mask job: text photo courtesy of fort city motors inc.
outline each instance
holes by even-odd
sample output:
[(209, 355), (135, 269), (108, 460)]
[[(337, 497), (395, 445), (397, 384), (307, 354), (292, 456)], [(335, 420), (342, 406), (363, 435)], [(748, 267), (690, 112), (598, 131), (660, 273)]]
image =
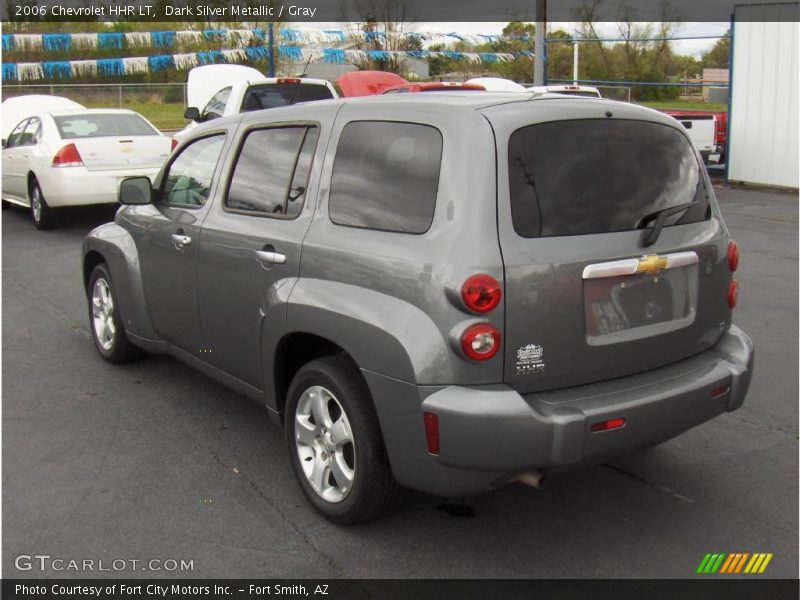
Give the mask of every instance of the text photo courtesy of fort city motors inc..
[(800, 4), (796, 2), (674, 2), (329, 0), (290, 2), (12, 0), (0, 7), (2, 167), (2, 594), (9, 598), (300, 598), (591, 597), (796, 598), (798, 572), (798, 230)]

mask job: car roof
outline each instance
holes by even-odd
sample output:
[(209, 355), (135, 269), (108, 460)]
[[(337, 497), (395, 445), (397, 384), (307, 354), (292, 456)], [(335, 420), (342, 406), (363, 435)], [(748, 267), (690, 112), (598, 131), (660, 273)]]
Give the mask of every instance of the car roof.
[(113, 109), (99, 108), (97, 109), (76, 109), (68, 110), (64, 109), (60, 110), (42, 111), (44, 113), (53, 116), (80, 116), (98, 114), (131, 114), (141, 116), (137, 112), (127, 109)]
[[(490, 111), (483, 114), (488, 118), (493, 118), (504, 112), (499, 108), (505, 106), (527, 109), (522, 104), (529, 103), (532, 110), (539, 102), (548, 102), (547, 109), (563, 108), (567, 116), (573, 107), (585, 105), (595, 109), (602, 108), (603, 112), (614, 111), (639, 119), (668, 123), (677, 122), (670, 116), (655, 110), (635, 104), (606, 99), (564, 95), (553, 93), (519, 92), (481, 92), (453, 90), (447, 93), (435, 94), (382, 94), (323, 100), (311, 103), (318, 106), (325, 105), (333, 115), (343, 106), (385, 106), (392, 111), (413, 112), (417, 107), (426, 114), (433, 112), (451, 113), (455, 110), (473, 111)], [(287, 120), (304, 120), (308, 104), (298, 104), (289, 106), (264, 109), (265, 114)], [(235, 123), (244, 118), (251, 120), (261, 111), (251, 111), (214, 120), (199, 127), (196, 131), (200, 132)], [(404, 114), (402, 118), (413, 118)]]

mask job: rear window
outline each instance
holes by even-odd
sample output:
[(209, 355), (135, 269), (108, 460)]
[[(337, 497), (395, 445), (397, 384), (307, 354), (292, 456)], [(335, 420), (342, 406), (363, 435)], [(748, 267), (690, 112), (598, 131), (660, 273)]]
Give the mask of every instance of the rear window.
[(275, 83), (251, 86), (246, 93), (242, 105), (242, 112), (272, 108), (305, 102), (332, 98), (333, 96), (329, 88), (324, 85), (296, 83)]
[(438, 188), (442, 149), (442, 136), (436, 128), (426, 125), (396, 122), (366, 121), (348, 123), (341, 133), (333, 168), (330, 196), (330, 218), (335, 223), (354, 227), (419, 234), (428, 230), (432, 222)]
[(70, 139), (115, 136), (134, 136), (157, 135), (159, 133), (137, 114), (81, 114), (68, 116), (57, 116), (53, 117), (62, 139)]
[(567, 236), (632, 230), (651, 225), (653, 214), (670, 207), (692, 203), (690, 208), (666, 219), (665, 226), (701, 221), (710, 218), (709, 202), (700, 164), (684, 134), (669, 126), (649, 122), (605, 118), (544, 123), (521, 128), (513, 133), (509, 142), (509, 170), (512, 217), (515, 230), (523, 237)]

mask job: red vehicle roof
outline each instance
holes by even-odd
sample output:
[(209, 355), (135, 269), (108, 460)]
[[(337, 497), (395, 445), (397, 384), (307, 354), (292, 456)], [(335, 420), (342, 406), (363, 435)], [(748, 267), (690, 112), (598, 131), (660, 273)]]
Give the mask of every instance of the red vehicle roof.
[(354, 71), (345, 74), (339, 77), (336, 82), (345, 97), (363, 96), (379, 94), (388, 88), (409, 83), (405, 79), (394, 73), (379, 71)]

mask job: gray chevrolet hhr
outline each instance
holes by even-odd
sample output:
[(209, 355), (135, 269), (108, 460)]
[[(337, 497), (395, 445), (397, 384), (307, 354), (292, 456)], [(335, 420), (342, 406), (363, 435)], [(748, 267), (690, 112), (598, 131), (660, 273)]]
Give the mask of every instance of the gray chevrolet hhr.
[(730, 322), (737, 297), (738, 248), (728, 233), (700, 158), (679, 122), (658, 112), (630, 104), (556, 95), (445, 93), (333, 100), (245, 114), (206, 123), (174, 150), (153, 186), (146, 177), (124, 180), (115, 222), (94, 229), (83, 242), (83, 272), (94, 342), (102, 358), (117, 363), (147, 352), (168, 353), (264, 405), (276, 423), (283, 425), (293, 468), (305, 496), (326, 517), (343, 523), (372, 519), (396, 504), (403, 486), (438, 495), (468, 495), (516, 481), (539, 485), (548, 472), (606, 460), (656, 444), (742, 404), (752, 374), (753, 350), (749, 337)]

